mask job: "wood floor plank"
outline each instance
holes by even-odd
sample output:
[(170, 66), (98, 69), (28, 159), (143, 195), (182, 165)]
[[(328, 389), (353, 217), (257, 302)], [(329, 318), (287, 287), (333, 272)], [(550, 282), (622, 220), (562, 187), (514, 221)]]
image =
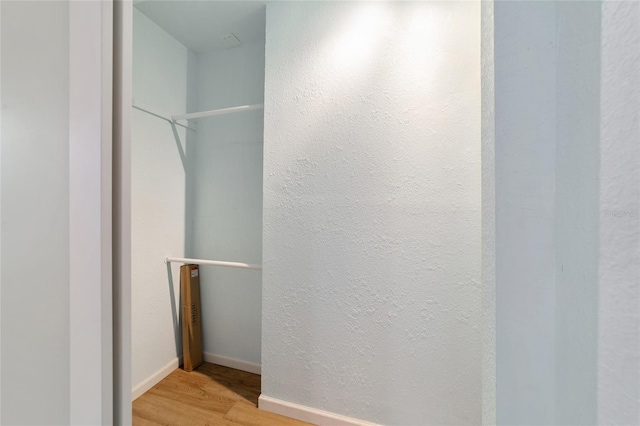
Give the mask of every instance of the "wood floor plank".
[(226, 394), (230, 392), (237, 396), (242, 398), (256, 405), (260, 394), (261, 386), (261, 379), (259, 375), (254, 374), (212, 364), (205, 364), (199, 370), (202, 374), (206, 374), (209, 380), (205, 386), (216, 389)]
[(275, 425), (282, 426), (293, 426), (310, 425), (310, 424), (261, 410), (247, 404), (238, 403), (228, 411), (224, 418), (234, 423), (244, 426), (271, 426)]
[(171, 373), (167, 378), (170, 378), (176, 380), (181, 380), (190, 383), (194, 385), (201, 385), (205, 384), (210, 381), (210, 377), (206, 374), (203, 373), (198, 370), (195, 370), (191, 372), (187, 372), (180, 368), (178, 368)]
[(181, 385), (177, 386), (173, 383), (161, 383), (148, 392), (151, 395), (161, 397), (207, 411), (224, 414), (235, 405), (237, 401), (206, 390), (189, 388)]
[(133, 425), (138, 426), (137, 419), (142, 419), (153, 422), (159, 425), (168, 426), (200, 426), (225, 424), (224, 414), (217, 412), (209, 412), (175, 400), (169, 399), (156, 395), (149, 395), (145, 394), (139, 398), (134, 402), (133, 413)]
[(162, 426), (162, 425), (147, 419), (140, 417), (134, 416), (133, 420), (133, 424), (137, 426)]
[(212, 364), (206, 363), (190, 373), (178, 368), (150, 390), (133, 402), (133, 426), (206, 426), (210, 425), (223, 426), (300, 426), (308, 424), (257, 409), (257, 401), (261, 391), (260, 376), (254, 374)]
[(219, 412), (224, 414), (237, 402), (240, 397), (232, 392), (222, 393), (209, 386), (211, 381), (201, 381), (197, 374), (188, 373), (188, 376), (180, 374), (171, 374), (152, 389), (150, 390), (150, 394), (157, 394), (169, 399), (177, 400), (202, 409)]

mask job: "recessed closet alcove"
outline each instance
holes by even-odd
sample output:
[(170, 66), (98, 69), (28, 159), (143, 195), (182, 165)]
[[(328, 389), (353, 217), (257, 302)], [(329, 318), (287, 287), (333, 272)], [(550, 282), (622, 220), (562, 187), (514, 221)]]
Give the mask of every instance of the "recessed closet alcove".
[(134, 399), (148, 390), (158, 373), (164, 374), (178, 367), (182, 353), (180, 333), (179, 268), (183, 262), (170, 260), (188, 258), (200, 265), (203, 348), (206, 361), (260, 374), (261, 356), (261, 269), (263, 120), (265, 28), (265, 4), (260, 2), (172, 1), (141, 1), (134, 4), (133, 17), (132, 173), (131, 180), (132, 218), (132, 378)]

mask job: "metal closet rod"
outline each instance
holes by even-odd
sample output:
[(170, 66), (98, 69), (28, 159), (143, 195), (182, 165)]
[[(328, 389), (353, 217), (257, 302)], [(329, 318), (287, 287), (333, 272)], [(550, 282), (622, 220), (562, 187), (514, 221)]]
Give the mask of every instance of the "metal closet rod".
[(193, 125), (177, 123), (181, 120), (191, 120), (205, 117), (221, 115), (248, 111), (260, 109), (264, 109), (264, 104), (254, 104), (218, 109), (194, 113), (173, 115), (159, 111), (153, 107), (138, 102), (134, 99), (132, 102), (132, 107), (179, 126), (195, 131), (198, 129)]
[(147, 113), (156, 117), (167, 121), (178, 126), (180, 126), (189, 130), (196, 131), (197, 129), (194, 125), (184, 124), (178, 123), (172, 120), (172, 115), (158, 110), (151, 106), (138, 102), (134, 99), (132, 102), (132, 107), (139, 110)]
[(253, 104), (249, 105), (246, 105), (234, 107), (218, 109), (200, 112), (186, 114), (172, 115), (171, 120), (175, 122), (179, 120), (188, 120), (212, 116), (234, 113), (260, 109), (264, 109), (264, 104)]
[(234, 262), (211, 260), (185, 258), (165, 257), (165, 263), (187, 263), (192, 264), (207, 265), (238, 268), (244, 269), (262, 270), (262, 265)]

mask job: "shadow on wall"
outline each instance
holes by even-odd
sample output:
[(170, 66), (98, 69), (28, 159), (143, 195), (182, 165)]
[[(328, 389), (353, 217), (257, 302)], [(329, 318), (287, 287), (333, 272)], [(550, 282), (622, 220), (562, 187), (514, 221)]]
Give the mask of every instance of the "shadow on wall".
[[(172, 271), (171, 262), (166, 262), (168, 285), (170, 299), (171, 311), (176, 351), (176, 355), (179, 359), (182, 355), (182, 349), (181, 314), (179, 310), (180, 305), (179, 294), (176, 293)], [(175, 123), (170, 123), (175, 140), (177, 149), (185, 175), (186, 194), (189, 193), (191, 171), (188, 165), (188, 159), (184, 149)], [(188, 250), (189, 244), (189, 232), (185, 232), (185, 256)], [(192, 132), (186, 130), (186, 147), (192, 140)], [(189, 229), (189, 220), (185, 216), (185, 229)], [(189, 200), (189, 196), (187, 195), (185, 202), (188, 206)], [(186, 206), (184, 210), (188, 210)]]
[[(176, 355), (179, 359), (182, 355), (182, 319), (178, 308), (180, 301), (180, 288), (178, 285), (178, 295), (176, 295), (176, 289), (171, 268), (171, 263), (167, 261), (167, 282), (169, 286), (169, 295), (171, 307), (171, 318), (173, 325), (173, 331), (176, 347)], [(177, 148), (185, 175), (185, 193), (187, 194), (185, 198), (185, 211), (189, 211), (190, 199), (190, 183), (193, 179), (193, 175), (187, 155), (180, 139), (180, 135), (175, 123), (171, 123), (171, 130), (175, 139)], [(189, 249), (191, 240), (190, 233), (191, 228), (189, 219), (185, 217), (185, 227), (187, 231), (185, 233), (185, 255), (190, 256)], [(194, 132), (186, 130), (186, 143), (187, 151), (194, 145)]]
[(176, 299), (175, 288), (172, 274), (171, 263), (167, 261), (166, 265), (170, 298), (172, 319), (173, 326), (174, 330), (174, 334), (176, 350), (176, 355), (179, 359), (182, 355), (181, 323), (181, 316), (176, 306)]
[[(176, 143), (178, 151), (185, 174), (188, 174), (188, 169), (186, 164), (187, 160), (186, 154), (182, 146), (179, 134), (177, 130), (176, 124), (172, 122), (171, 125), (172, 130)], [(189, 130), (187, 130), (187, 142), (189, 139), (189, 133), (188, 135)]]

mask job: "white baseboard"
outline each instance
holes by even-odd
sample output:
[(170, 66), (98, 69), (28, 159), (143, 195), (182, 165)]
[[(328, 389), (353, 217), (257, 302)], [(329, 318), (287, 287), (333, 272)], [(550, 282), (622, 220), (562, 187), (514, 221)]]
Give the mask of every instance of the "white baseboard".
[(302, 421), (322, 426), (380, 426), (373, 423), (336, 414), (270, 397), (263, 395), (259, 396), (258, 405), (260, 409)]
[(261, 365), (237, 359), (215, 354), (204, 352), (203, 357), (204, 361), (207, 362), (248, 372), (260, 375), (261, 373)]
[(132, 400), (136, 399), (142, 395), (166, 377), (172, 372), (178, 368), (181, 362), (180, 358), (176, 357), (168, 363), (163, 367), (146, 379), (134, 387), (132, 391)]

